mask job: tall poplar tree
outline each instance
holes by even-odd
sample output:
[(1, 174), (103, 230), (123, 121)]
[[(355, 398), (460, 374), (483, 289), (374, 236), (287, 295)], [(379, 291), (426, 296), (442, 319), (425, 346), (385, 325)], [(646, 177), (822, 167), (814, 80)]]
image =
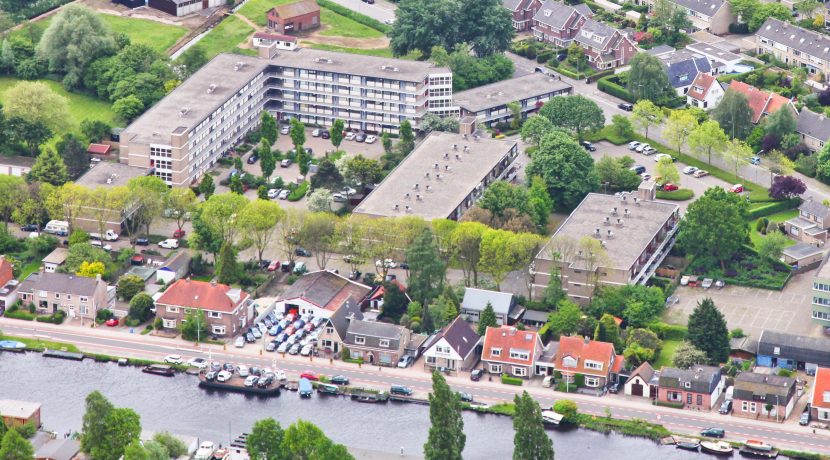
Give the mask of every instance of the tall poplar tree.
[(514, 395), (515, 413), (513, 420), (514, 433), (514, 447), (513, 460), (554, 460), (553, 440), (545, 432), (540, 406), (525, 390), (521, 395)]
[(461, 412), (460, 396), (451, 389), (442, 375), (435, 370), (432, 376), (433, 388), (429, 396), (430, 418), (431, 424), (427, 441), (424, 445), (424, 456), (426, 460), (461, 460), (466, 441), (466, 436), (463, 431), (463, 420)]
[(697, 348), (706, 353), (712, 364), (724, 363), (728, 358), (730, 349), (729, 344), (729, 334), (724, 316), (717, 308), (711, 298), (706, 297), (699, 302), (689, 317), (688, 324), (688, 340)]

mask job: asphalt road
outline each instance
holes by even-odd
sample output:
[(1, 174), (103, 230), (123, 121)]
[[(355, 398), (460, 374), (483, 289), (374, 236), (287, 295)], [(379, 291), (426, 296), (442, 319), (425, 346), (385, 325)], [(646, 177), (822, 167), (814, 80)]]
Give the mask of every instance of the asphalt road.
[[(417, 396), (425, 397), (431, 387), (430, 375), (420, 369), (420, 361), (410, 369), (359, 367), (339, 361), (330, 363), (324, 358), (309, 359), (259, 352), (262, 342), (240, 349), (206, 345), (204, 349), (176, 340), (169, 341), (148, 337), (115, 334), (112, 330), (87, 330), (48, 325), (25, 324), (15, 320), (0, 318), (0, 328), (7, 334), (75, 343), (81, 350), (119, 356), (160, 360), (168, 354), (180, 354), (186, 360), (196, 356), (209, 357), (215, 360), (284, 369), (291, 376), (308, 370), (329, 375), (343, 374), (358, 385), (385, 388), (392, 384), (402, 384), (411, 387)], [(821, 433), (815, 434), (810, 429), (789, 423), (779, 424), (763, 421), (745, 421), (739, 418), (703, 412), (685, 411), (651, 406), (644, 400), (633, 400), (617, 395), (598, 397), (571, 393), (568, 398), (577, 402), (580, 412), (605, 416), (607, 409), (617, 418), (637, 418), (665, 425), (673, 432), (695, 434), (706, 427), (717, 426), (726, 428), (728, 440), (739, 441), (761, 438), (783, 448), (830, 453), (830, 434)], [(551, 406), (558, 398), (559, 393), (532, 384), (522, 387), (512, 387), (489, 381), (471, 382), (465, 376), (449, 377), (448, 381), (455, 390), (473, 394), (476, 400), (489, 403), (511, 400), (517, 390), (527, 390), (545, 407)]]
[(333, 0), (334, 2), (346, 7), (361, 14), (365, 15), (382, 22), (395, 19), (395, 12), (396, 6), (391, 2), (384, 0), (375, 0), (375, 4), (369, 4), (359, 0)]

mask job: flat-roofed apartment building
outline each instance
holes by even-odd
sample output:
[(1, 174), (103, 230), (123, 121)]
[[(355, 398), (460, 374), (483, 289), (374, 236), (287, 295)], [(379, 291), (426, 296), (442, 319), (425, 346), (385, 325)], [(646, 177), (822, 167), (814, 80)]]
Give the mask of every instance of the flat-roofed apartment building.
[[(674, 242), (679, 220), (679, 210), (678, 205), (654, 200), (654, 181), (644, 181), (637, 193), (618, 196), (589, 193), (560, 227), (536, 257), (531, 267), (534, 274), (533, 291), (541, 295), (549, 284), (553, 263), (558, 265), (563, 288), (572, 300), (584, 304), (590, 300), (596, 284), (618, 286), (629, 284), (645, 284), (668, 253)], [(582, 241), (587, 238), (598, 240), (603, 250), (591, 251)]]
[(261, 113), (265, 108), (281, 120), (297, 118), (307, 124), (330, 126), (335, 119), (344, 119), (347, 128), (368, 131), (397, 133), (401, 122), (408, 119), (416, 125), (427, 111), (442, 115), (458, 112), (452, 104), (452, 73), (448, 68), (437, 67), (429, 63), (307, 49), (279, 51), (273, 46), (259, 48), (260, 56), (218, 55), (124, 130), (121, 135), (121, 153), (130, 165), (150, 169), (170, 186), (187, 186), (196, 181), (225, 153), (241, 140), (243, 136), (258, 126)]
[(514, 140), (504, 140), (442, 132), (431, 132), (357, 207), (353, 213), (379, 217), (420, 216), (427, 220), (446, 218), (456, 220), (471, 207), (489, 185), (500, 179), (508, 180), (515, 176), (516, 168), (513, 164), (518, 154), (518, 143)]

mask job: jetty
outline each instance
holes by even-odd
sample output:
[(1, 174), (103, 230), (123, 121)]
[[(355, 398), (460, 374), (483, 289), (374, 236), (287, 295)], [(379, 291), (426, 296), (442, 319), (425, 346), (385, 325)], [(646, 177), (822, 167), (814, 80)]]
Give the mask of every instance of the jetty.
[(42, 354), (42, 356), (46, 357), (62, 359), (78, 361), (82, 361), (85, 357), (83, 353), (72, 352), (61, 350), (52, 350), (46, 349)]

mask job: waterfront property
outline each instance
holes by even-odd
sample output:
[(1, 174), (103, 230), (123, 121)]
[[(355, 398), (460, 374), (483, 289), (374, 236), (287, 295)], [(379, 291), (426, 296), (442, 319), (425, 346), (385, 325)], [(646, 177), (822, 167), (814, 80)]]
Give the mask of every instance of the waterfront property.
[(637, 396), (654, 399), (657, 395), (659, 383), (660, 372), (655, 370), (648, 362), (644, 362), (630, 374), (624, 385), (624, 394), (633, 396)]
[(797, 124), (796, 131), (801, 137), (801, 142), (809, 148), (812, 152), (816, 152), (820, 150), (824, 147), (825, 143), (830, 137), (830, 118), (826, 117), (823, 113), (816, 113), (811, 111), (805, 106), (800, 111), (797, 118)]
[(454, 321), (431, 336), (424, 345), (425, 349), (423, 355), (425, 356), (424, 365), (426, 369), (442, 368), (452, 371), (468, 371), (474, 367), (478, 361), (477, 346), (481, 339), (471, 325), (459, 315)]
[(320, 270), (303, 275), (280, 296), (276, 302), (274, 308), (278, 313), (296, 313), (300, 315), (310, 314), (316, 317), (328, 318), (345, 305), (349, 304), (362, 306), (372, 289), (360, 283), (351, 280), (327, 270)]
[(830, 421), (830, 368), (824, 367), (817, 368), (809, 399), (810, 403), (811, 417), (823, 423)]
[(484, 364), (485, 370), (492, 374), (507, 374), (514, 377), (529, 378), (534, 374), (534, 366), (538, 358), (542, 357), (545, 351), (539, 335), (534, 331), (521, 331), (514, 327), (506, 326), (488, 327), (485, 336), (481, 360)]
[(769, 419), (773, 418), (777, 421), (783, 422), (790, 416), (796, 401), (796, 380), (791, 377), (785, 377), (774, 375), (749, 372), (742, 372), (734, 378), (733, 407), (733, 415), (742, 417), (757, 418), (765, 416)]
[(518, 143), (514, 140), (503, 140), (433, 131), (355, 208), (354, 213), (375, 217), (397, 217), (410, 215), (422, 217), (427, 220), (442, 218), (457, 220), (471, 207), (489, 185), (498, 180), (511, 180), (519, 170), (513, 163), (518, 156)]
[(395, 366), (400, 358), (404, 356), (405, 348), (409, 344), (411, 333), (406, 327), (381, 322), (356, 320), (350, 320), (342, 346), (348, 348), (351, 359), (363, 359), (363, 362), (384, 366)]
[(41, 404), (34, 402), (6, 399), (0, 399), (0, 421), (9, 427), (24, 426), (22, 425), (31, 424), (39, 428), (41, 425)]
[(514, 103), (518, 105), (521, 119), (524, 119), (538, 111), (543, 104), (555, 96), (568, 95), (572, 93), (573, 87), (569, 84), (545, 74), (534, 71), (534, 73), (516, 78), (501, 81), (460, 92), (454, 95), (454, 103), (460, 108), (460, 117), (470, 116), (475, 117), (477, 122), (489, 127), (512, 120), (513, 114), (508, 105)]
[[(656, 183), (644, 180), (636, 194), (626, 194), (622, 196), (589, 193), (559, 228), (553, 236), (537, 255), (531, 268), (534, 274), (533, 289), (537, 295), (542, 295), (548, 285), (555, 263), (562, 281), (561, 285), (570, 299), (582, 304), (588, 304), (596, 285), (620, 286), (627, 284), (646, 284), (674, 244), (679, 218), (679, 208), (676, 204), (654, 201)], [(584, 251), (580, 246), (586, 237), (598, 240), (604, 249), (606, 256), (602, 260), (595, 254)]]
[(162, 320), (163, 328), (167, 330), (176, 330), (186, 320), (186, 316), (192, 309), (203, 313), (206, 319), (210, 333), (217, 336), (226, 336), (233, 337), (245, 329), (253, 316), (253, 308), (250, 295), (240, 289), (223, 284), (212, 282), (198, 281), (187, 278), (178, 280), (168, 287), (156, 301), (156, 317)]
[(517, 304), (516, 298), (512, 293), (467, 287), (464, 294), (460, 307), (459, 315), (472, 322), (478, 323), (481, 314), (488, 304), (493, 308), (498, 325), (503, 325), (513, 324), (524, 310), (524, 309)]
[(121, 159), (127, 159), (129, 165), (151, 172), (172, 186), (187, 186), (196, 181), (249, 132), (257, 127), (263, 110), (268, 110), (283, 122), (295, 117), (306, 124), (331, 126), (335, 119), (343, 119), (348, 129), (397, 134), (402, 120), (409, 120), (417, 127), (420, 118), (428, 112), (444, 115), (456, 112), (452, 104), (452, 72), (448, 69), (423, 62), (300, 48), (293, 51), (282, 50), (277, 41), (258, 48), (260, 57), (225, 54), (219, 54), (121, 132)]
[(825, 81), (830, 73), (830, 38), (819, 32), (814, 32), (780, 20), (770, 16), (755, 34), (756, 51), (760, 54), (768, 54), (790, 66), (805, 68), (810, 75), (824, 75)]
[(696, 365), (688, 369), (662, 368), (658, 382), (657, 401), (665, 403), (676, 403), (686, 408), (709, 411), (717, 401), (725, 386), (725, 380), (720, 367)]
[(613, 344), (605, 342), (591, 340), (587, 337), (571, 336), (561, 336), (559, 342), (554, 365), (555, 369), (561, 373), (563, 379), (571, 384), (575, 382), (575, 378), (577, 374), (584, 376), (584, 385), (589, 388), (605, 388), (608, 384), (616, 382), (618, 375), (624, 364), (624, 356), (616, 355)]
[(274, 7), (267, 12), (268, 27), (280, 34), (295, 33), (302, 32), (318, 28), (320, 25), (320, 8), (315, 0), (301, 0), (293, 2), (279, 5)]
[(830, 342), (823, 338), (817, 338), (772, 331), (764, 329), (758, 340), (757, 365), (766, 367), (805, 370), (813, 373), (819, 367), (830, 367)]
[(348, 330), (349, 323), (353, 320), (362, 320), (364, 317), (359, 304), (348, 302), (331, 314), (322, 327), (322, 331), (317, 342), (320, 344), (320, 349), (335, 356), (339, 355)]
[(100, 310), (111, 308), (114, 303), (109, 302), (107, 285), (98, 274), (95, 278), (81, 277), (73, 274), (61, 273), (48, 273), (42, 269), (38, 272), (32, 273), (26, 279), (22, 281), (18, 290), (19, 299), (23, 302), (24, 307), (31, 304), (35, 306), (35, 311), (40, 314), (53, 314), (60, 310), (70, 318), (94, 319)]
[(827, 240), (828, 229), (830, 229), (830, 208), (815, 200), (811, 197), (803, 202), (799, 207), (799, 215), (796, 217), (785, 222), (785, 232), (794, 239), (811, 245), (822, 246)]

